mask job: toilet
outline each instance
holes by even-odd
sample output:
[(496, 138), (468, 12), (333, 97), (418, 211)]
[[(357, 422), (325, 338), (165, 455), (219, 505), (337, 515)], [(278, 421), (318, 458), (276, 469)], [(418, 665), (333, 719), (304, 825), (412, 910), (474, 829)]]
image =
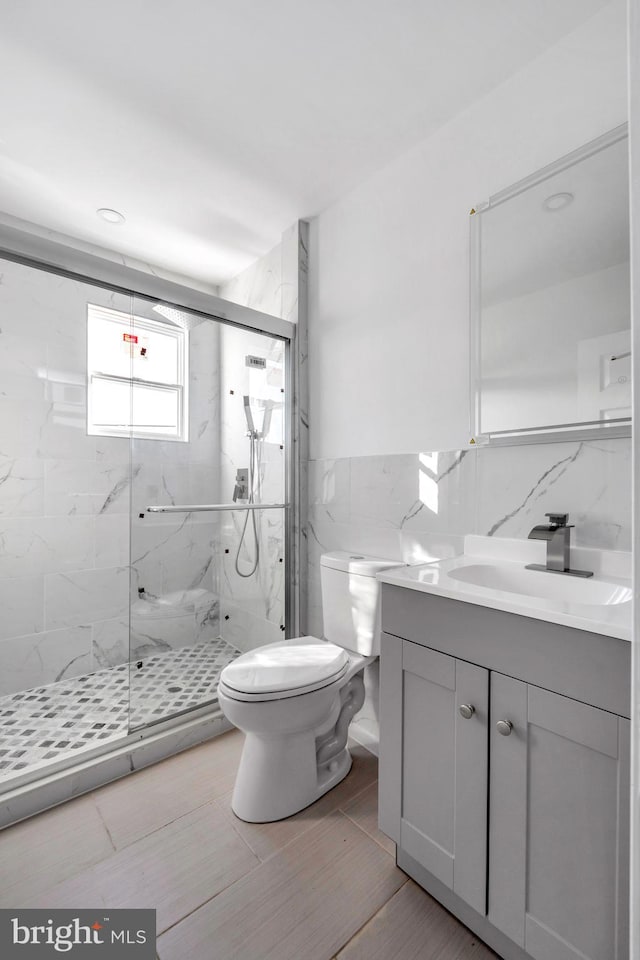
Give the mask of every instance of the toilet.
[(375, 573), (402, 563), (338, 551), (321, 556), (321, 585), (325, 639), (307, 636), (266, 645), (244, 654), (223, 669), (218, 686), (219, 704), (226, 718), (246, 735), (232, 799), (232, 809), (240, 819), (251, 822), (269, 822), (285, 818), (308, 806), (346, 777), (352, 764), (347, 742), (349, 724), (364, 702), (363, 669), (380, 654), (379, 582)]

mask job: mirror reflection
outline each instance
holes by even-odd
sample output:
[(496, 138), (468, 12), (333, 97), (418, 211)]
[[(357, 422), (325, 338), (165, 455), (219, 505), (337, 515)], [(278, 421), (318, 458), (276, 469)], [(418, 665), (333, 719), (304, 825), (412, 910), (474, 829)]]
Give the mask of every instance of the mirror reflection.
[(483, 435), (514, 435), (602, 425), (621, 427), (631, 416), (631, 384), (628, 147), (626, 131), (618, 130), (492, 199), (480, 213), (472, 217), (476, 241), (476, 349), (476, 433)]

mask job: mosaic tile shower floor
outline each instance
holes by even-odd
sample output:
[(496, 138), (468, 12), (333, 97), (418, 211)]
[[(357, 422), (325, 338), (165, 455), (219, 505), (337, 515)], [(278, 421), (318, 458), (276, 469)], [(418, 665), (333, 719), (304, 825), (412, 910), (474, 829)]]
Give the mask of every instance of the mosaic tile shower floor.
[(144, 659), (141, 667), (127, 663), (100, 671), (0, 698), (0, 782), (62, 759), (122, 738), (132, 730), (214, 701), (219, 674), (224, 666), (241, 654), (222, 639), (213, 639)]

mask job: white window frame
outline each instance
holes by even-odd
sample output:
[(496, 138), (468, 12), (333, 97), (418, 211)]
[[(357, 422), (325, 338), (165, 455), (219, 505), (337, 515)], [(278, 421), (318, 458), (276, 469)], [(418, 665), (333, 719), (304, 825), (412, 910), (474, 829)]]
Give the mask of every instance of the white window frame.
[[(188, 442), (189, 406), (188, 386), (189, 382), (189, 329), (89, 303), (87, 307), (87, 345), (88, 357), (92, 323), (101, 322), (116, 325), (125, 333), (146, 332), (159, 333), (173, 337), (177, 344), (177, 362), (179, 378), (176, 383), (154, 381), (138, 377), (125, 377), (87, 366), (87, 435), (123, 438), (147, 439), (176, 442)], [(102, 382), (115, 382), (128, 385), (139, 384), (153, 390), (168, 391), (177, 396), (178, 408), (178, 433), (163, 433), (157, 430), (147, 430), (135, 424), (96, 424), (93, 419), (92, 384), (98, 380)]]

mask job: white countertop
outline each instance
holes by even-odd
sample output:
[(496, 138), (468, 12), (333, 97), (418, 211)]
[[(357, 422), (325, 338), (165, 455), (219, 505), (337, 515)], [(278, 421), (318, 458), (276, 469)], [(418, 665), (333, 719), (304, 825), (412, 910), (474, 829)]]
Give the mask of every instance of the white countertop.
[[(563, 581), (575, 579), (563, 574), (542, 574), (544, 578), (557, 577), (559, 595), (553, 599), (493, 588), (457, 579), (455, 573), (464, 568), (485, 566), (500, 569), (508, 580), (510, 572), (518, 578), (526, 563), (545, 563), (546, 545), (543, 541), (516, 540), (473, 536), (466, 536), (464, 555), (420, 565), (389, 569), (376, 574), (382, 582), (444, 597), (627, 640), (631, 640), (632, 610), (631, 558), (629, 553), (576, 548), (571, 551), (571, 567), (594, 570), (594, 577), (582, 582), (593, 584), (596, 589), (611, 587), (611, 592), (626, 599), (616, 603), (586, 603), (561, 598)], [(535, 585), (536, 571), (530, 571)], [(569, 594), (573, 587), (566, 587)]]

